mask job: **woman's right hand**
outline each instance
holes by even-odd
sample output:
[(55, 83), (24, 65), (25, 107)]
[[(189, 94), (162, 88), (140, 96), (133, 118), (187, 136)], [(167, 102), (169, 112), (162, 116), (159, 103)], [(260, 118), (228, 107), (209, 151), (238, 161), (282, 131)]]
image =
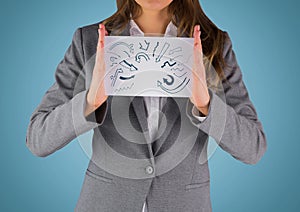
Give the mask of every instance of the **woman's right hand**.
[(99, 33), (97, 48), (95, 61), (95, 65), (93, 71), (92, 78), (89, 90), (87, 96), (87, 102), (85, 110), (85, 116), (89, 115), (91, 113), (97, 109), (99, 107), (106, 101), (108, 97), (105, 93), (104, 79), (105, 73), (104, 49), (104, 36), (108, 34), (103, 24), (99, 24), (98, 35)]

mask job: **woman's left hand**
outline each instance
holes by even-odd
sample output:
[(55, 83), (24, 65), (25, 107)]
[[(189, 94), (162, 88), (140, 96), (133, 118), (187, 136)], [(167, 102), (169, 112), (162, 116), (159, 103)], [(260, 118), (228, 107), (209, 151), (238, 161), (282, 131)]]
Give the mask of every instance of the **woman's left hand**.
[(201, 32), (200, 29), (200, 25), (196, 25), (194, 28), (194, 61), (192, 73), (193, 82), (192, 85), (192, 95), (190, 96), (190, 100), (194, 105), (202, 114), (206, 116), (208, 114), (208, 110), (210, 101), (210, 96), (208, 90), (206, 79), (205, 66), (204, 68), (203, 57), (202, 46), (200, 36)]

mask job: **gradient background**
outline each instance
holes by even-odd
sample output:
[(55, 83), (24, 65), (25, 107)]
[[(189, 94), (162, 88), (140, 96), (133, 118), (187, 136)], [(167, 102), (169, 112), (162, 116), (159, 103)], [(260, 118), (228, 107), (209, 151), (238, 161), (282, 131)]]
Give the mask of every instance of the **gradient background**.
[[(206, 13), (218, 27), (228, 32), (232, 40), (237, 59), (243, 73), (244, 81), (264, 127), (267, 137), (268, 149), (262, 160), (255, 167), (241, 163), (219, 148), (210, 160), (211, 180), (211, 197), (214, 212), (224, 212), (300, 211), (300, 193), (299, 176), (300, 172), (299, 157), (300, 142), (299, 135), (299, 104), (298, 81), (300, 76), (299, 67), (299, 42), (300, 32), (299, 1), (295, 0), (280, 1), (276, 0), (261, 1), (257, 0), (246, 1), (234, 0), (202, 0), (202, 5)], [(64, 148), (45, 158), (39, 158), (32, 155), (25, 146), (25, 136), (30, 116), (46, 91), (54, 81), (54, 72), (71, 41), (72, 35), (77, 27), (95, 23), (111, 15), (115, 10), (115, 1), (84, 0), (67, 0), (61, 1), (29, 0), (25, 1), (9, 0), (0, 2), (1, 50), (1, 102), (1, 164), (0, 211), (73, 211), (79, 195), (88, 161), (76, 139)]]

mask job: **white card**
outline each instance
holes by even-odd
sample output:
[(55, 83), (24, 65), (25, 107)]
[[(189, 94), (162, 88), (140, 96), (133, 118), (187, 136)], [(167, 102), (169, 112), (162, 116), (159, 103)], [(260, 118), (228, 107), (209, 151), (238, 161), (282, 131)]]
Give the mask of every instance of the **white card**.
[(145, 37), (141, 36), (137, 37), (131, 36), (105, 36), (105, 62), (106, 66), (105, 85), (106, 95), (134, 96), (154, 96), (191, 97), (192, 80), (193, 50), (194, 38), (168, 37)]

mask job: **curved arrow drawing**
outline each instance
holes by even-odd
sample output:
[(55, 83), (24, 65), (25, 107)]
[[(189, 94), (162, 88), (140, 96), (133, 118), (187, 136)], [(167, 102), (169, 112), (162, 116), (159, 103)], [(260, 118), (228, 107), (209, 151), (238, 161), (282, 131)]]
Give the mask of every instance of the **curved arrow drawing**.
[(144, 57), (146, 61), (150, 60), (149, 56), (145, 53), (143, 52), (141, 52), (137, 54), (135, 58), (136, 62), (140, 63), (141, 61), (141, 57)]
[[(162, 84), (162, 82), (158, 80), (157, 81), (157, 86), (161, 88), (163, 90), (168, 93), (174, 94), (179, 92), (185, 88), (188, 83), (189, 83), (190, 79), (188, 79), (187, 83), (186, 81), (187, 77), (186, 77), (181, 84), (176, 87), (177, 88), (171, 89), (165, 88)], [(175, 89), (180, 89), (178, 90)]]
[(111, 50), (118, 46), (122, 45), (123, 46), (127, 47), (127, 48), (131, 51), (129, 52), (133, 54), (134, 52), (134, 48), (133, 44), (128, 44), (124, 42), (116, 42), (118, 43), (114, 43), (114, 44), (110, 46), (109, 50)]
[(174, 77), (171, 75), (166, 75), (169, 76), (171, 79), (170, 83), (168, 80), (169, 79), (163, 78), (163, 82), (168, 85), (172, 85), (174, 82)]

